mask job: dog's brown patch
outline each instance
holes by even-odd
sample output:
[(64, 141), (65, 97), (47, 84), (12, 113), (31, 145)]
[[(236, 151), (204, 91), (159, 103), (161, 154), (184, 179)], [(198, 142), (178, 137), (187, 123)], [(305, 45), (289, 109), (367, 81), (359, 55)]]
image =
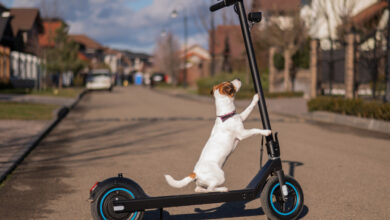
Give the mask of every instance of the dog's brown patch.
[(213, 95), (213, 92), (216, 90), (218, 90), (220, 94), (225, 95), (232, 97), (234, 96), (236, 92), (235, 88), (233, 84), (229, 82), (223, 82), (213, 87), (212, 92), (211, 90), (211, 95)]
[(189, 177), (193, 179), (197, 178), (196, 177), (196, 174), (194, 172), (190, 174)]

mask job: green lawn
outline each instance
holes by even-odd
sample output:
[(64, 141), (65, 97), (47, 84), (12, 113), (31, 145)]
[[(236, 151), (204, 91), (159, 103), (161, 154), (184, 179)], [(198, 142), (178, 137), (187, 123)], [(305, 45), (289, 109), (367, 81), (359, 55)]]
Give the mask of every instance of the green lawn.
[(53, 119), (53, 111), (59, 107), (58, 105), (36, 104), (25, 103), (5, 102), (0, 102), (0, 121), (1, 119), (16, 120), (49, 120)]
[(57, 89), (51, 88), (43, 90), (20, 89), (8, 89), (0, 90), (0, 94), (27, 94), (31, 95), (50, 96), (62, 97), (71, 98), (77, 98), (78, 94), (79, 94), (85, 89), (82, 87), (77, 87), (75, 88), (69, 88)]

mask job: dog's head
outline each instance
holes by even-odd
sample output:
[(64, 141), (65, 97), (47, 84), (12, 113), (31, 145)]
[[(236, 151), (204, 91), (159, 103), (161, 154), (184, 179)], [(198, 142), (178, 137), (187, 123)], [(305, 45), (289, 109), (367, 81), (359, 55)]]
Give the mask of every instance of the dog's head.
[(241, 82), (240, 79), (235, 79), (229, 82), (223, 82), (217, 85), (215, 85), (211, 91), (211, 95), (212, 95), (216, 98), (222, 96), (233, 98), (235, 95), (239, 90), (241, 86)]

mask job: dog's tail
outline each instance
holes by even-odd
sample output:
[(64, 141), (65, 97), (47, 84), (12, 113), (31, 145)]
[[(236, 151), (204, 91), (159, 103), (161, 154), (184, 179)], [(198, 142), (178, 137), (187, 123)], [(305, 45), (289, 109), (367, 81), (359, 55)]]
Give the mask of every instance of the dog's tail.
[(177, 180), (173, 179), (174, 178), (169, 175), (164, 175), (166, 180), (170, 186), (177, 188), (181, 188), (187, 185), (196, 179), (196, 175), (195, 173), (191, 173), (190, 175), (186, 177), (181, 180)]

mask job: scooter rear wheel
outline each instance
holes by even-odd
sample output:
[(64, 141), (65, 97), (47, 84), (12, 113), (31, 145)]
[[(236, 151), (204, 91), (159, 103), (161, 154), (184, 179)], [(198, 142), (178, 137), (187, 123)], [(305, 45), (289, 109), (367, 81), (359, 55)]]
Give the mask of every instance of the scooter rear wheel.
[(139, 211), (128, 213), (116, 213), (113, 208), (113, 201), (120, 200), (124, 200), (142, 198), (143, 196), (139, 191), (137, 186), (130, 184), (126, 181), (116, 178), (112, 178), (114, 179), (109, 179), (101, 183), (98, 189), (96, 189), (95, 195), (93, 200), (91, 204), (91, 209), (92, 215), (94, 220), (138, 220), (143, 219), (144, 211)]
[(298, 218), (303, 208), (304, 200), (303, 192), (298, 182), (293, 178), (289, 176), (285, 176), (285, 183), (287, 187), (288, 191), (287, 201), (283, 201), (283, 198), (280, 189), (280, 185), (279, 180), (277, 176), (274, 176), (269, 179), (264, 187), (260, 197), (263, 210), (270, 220), (287, 220), (294, 219)]

